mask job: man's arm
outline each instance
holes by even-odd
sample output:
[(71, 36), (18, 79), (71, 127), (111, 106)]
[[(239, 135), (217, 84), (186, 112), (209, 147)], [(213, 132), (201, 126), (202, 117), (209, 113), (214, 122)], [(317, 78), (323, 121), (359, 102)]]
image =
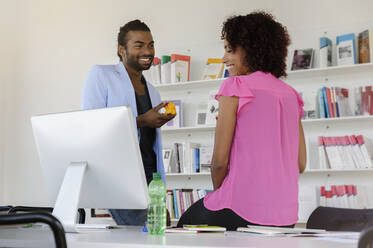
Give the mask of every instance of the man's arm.
[(238, 107), (238, 97), (219, 96), (219, 112), (215, 134), (215, 138), (214, 147), (211, 170), (211, 175), (213, 183), (214, 190), (217, 190), (221, 185), (226, 176), (228, 169), (229, 159), (231, 147), (232, 142), (235, 129), (236, 121), (236, 115)]

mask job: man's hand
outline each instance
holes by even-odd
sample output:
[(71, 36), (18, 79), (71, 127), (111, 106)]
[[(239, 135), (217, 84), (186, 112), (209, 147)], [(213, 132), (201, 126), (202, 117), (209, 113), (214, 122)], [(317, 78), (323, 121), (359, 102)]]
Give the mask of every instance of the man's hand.
[(137, 125), (139, 127), (145, 127), (143, 126), (154, 128), (159, 128), (172, 119), (177, 115), (167, 114), (168, 115), (163, 114), (160, 114), (158, 111), (167, 104), (166, 102), (162, 102), (157, 106), (143, 114), (138, 116), (136, 119)]

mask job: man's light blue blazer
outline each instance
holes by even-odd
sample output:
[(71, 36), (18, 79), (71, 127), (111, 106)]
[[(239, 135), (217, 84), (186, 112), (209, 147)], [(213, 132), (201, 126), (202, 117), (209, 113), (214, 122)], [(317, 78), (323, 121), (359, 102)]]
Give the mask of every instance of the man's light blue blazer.
[[(134, 119), (136, 120), (137, 115), (137, 108), (134, 88), (127, 72), (122, 62), (115, 65), (95, 65), (88, 73), (83, 90), (81, 101), (81, 109), (84, 110), (111, 107), (126, 106), (130, 106), (133, 112)], [(156, 127), (156, 137), (153, 148), (157, 158), (157, 172), (161, 174), (163, 180), (165, 183), (165, 176), (162, 155), (162, 146), (160, 129)], [(147, 82), (147, 86), (152, 105), (154, 107), (161, 103), (161, 99), (159, 94), (155, 88), (151, 84)], [(140, 132), (135, 122), (135, 126), (138, 131), (138, 138), (140, 142)]]

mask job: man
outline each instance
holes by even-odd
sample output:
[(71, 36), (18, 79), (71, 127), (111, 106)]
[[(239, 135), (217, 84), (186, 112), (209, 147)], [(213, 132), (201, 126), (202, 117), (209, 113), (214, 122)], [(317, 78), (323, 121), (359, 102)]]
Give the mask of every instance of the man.
[[(147, 25), (139, 20), (134, 20), (121, 27), (118, 36), (118, 47), (117, 54), (121, 61), (115, 65), (97, 65), (92, 68), (88, 74), (83, 90), (81, 109), (91, 109), (129, 105), (132, 108), (133, 114), (136, 119), (140, 148), (148, 185), (152, 179), (153, 172), (160, 172), (164, 183), (165, 181), (164, 170), (162, 156), (162, 148), (160, 132), (159, 128), (174, 117), (174, 115), (165, 115), (158, 113), (158, 110), (165, 106), (166, 103), (161, 102), (160, 95), (152, 85), (147, 82), (142, 75), (142, 71), (150, 68), (155, 54), (154, 43), (150, 30)], [(146, 211), (142, 210), (109, 210), (117, 224), (128, 225), (143, 225), (146, 219)]]

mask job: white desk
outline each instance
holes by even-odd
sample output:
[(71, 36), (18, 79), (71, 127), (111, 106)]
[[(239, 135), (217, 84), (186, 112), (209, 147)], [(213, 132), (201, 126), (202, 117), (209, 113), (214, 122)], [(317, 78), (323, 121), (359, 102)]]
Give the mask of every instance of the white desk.
[[(357, 247), (357, 243), (347, 243), (335, 241), (318, 239), (319, 238), (289, 237), (260, 237), (245, 233), (232, 232), (222, 233), (206, 233), (190, 234), (168, 233), (163, 236), (157, 236), (149, 235), (141, 232), (141, 228), (128, 227), (124, 229), (86, 231), (78, 234), (66, 234), (67, 240), (68, 248), (92, 248), (104, 248), (153, 247), (176, 247), (178, 248), (191, 247), (195, 248), (200, 247), (266, 247), (307, 248), (348, 248)], [(54, 240), (51, 231), (46, 228), (38, 227), (33, 228), (0, 228), (0, 247), (36, 247), (40, 248), (47, 247), (54, 247)]]

